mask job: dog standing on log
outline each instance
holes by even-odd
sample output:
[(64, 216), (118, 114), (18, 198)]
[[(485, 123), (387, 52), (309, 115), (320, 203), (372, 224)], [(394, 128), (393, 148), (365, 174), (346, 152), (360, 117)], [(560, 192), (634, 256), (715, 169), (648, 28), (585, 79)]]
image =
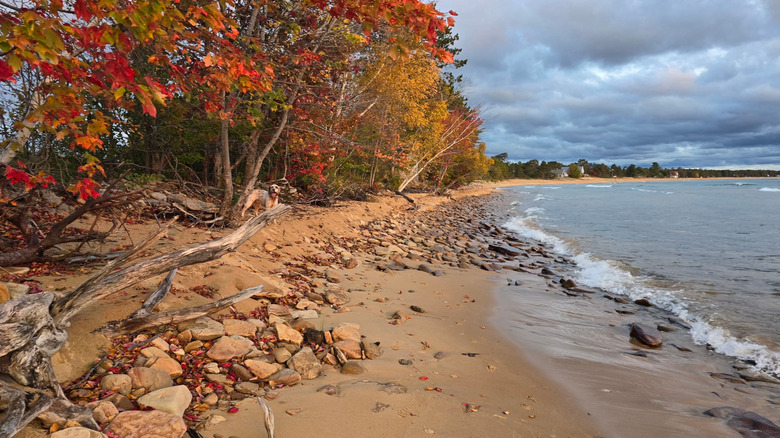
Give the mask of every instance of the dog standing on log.
[(243, 218), (247, 209), (254, 206), (254, 213), (257, 217), (261, 206), (266, 210), (278, 205), (279, 201), (278, 197), (281, 189), (278, 185), (272, 184), (267, 191), (259, 188), (253, 190), (248, 196), (245, 204), (241, 212), (241, 217)]

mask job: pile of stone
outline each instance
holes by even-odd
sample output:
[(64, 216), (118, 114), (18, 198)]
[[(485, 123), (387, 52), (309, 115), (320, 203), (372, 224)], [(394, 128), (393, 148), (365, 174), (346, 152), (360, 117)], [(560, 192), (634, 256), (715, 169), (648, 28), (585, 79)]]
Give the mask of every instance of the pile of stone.
[(475, 266), (488, 271), (510, 270), (543, 274), (542, 270), (554, 263), (571, 264), (567, 260), (549, 254), (543, 245), (520, 240), (493, 224), (502, 222), (495, 211), (500, 211), (500, 198), (473, 197), (451, 202), (435, 210), (414, 213), (398, 213), (388, 218), (376, 219), (361, 226), (362, 248), (369, 247), (367, 251), (377, 259), (376, 265), (379, 270), (398, 271), (408, 269), (418, 269), (434, 275), (442, 275), (441, 271), (436, 270), (431, 264), (441, 263), (465, 269)]
[[(269, 304), (267, 319), (250, 318), (216, 320), (210, 317), (203, 317), (171, 327), (156, 335), (138, 335), (132, 339), (116, 338), (114, 351), (98, 366), (95, 375), (66, 390), (69, 398), (92, 409), (94, 419), (109, 433), (124, 437), (146, 435), (180, 437), (189, 426), (198, 430), (226, 420), (224, 416), (207, 413), (215, 409), (236, 412), (235, 402), (250, 397), (278, 398), (278, 389), (295, 385), (304, 380), (317, 378), (328, 368), (347, 374), (360, 374), (366, 371), (360, 361), (377, 357), (383, 354), (377, 343), (366, 342), (357, 324), (344, 323), (328, 331), (317, 330), (312, 323), (304, 319), (293, 320), (290, 311), (278, 304)], [(63, 419), (43, 417), (45, 427), (52, 429), (76, 425), (57, 423)]]

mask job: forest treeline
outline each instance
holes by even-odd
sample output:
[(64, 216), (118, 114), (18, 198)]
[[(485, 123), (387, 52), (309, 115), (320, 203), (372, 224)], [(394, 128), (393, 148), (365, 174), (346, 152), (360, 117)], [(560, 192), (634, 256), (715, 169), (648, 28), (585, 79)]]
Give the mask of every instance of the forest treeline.
[(59, 1), (37, 0), (0, 3), (0, 166), (5, 167), (5, 184), (33, 188), (58, 182), (81, 198), (96, 197), (105, 181), (123, 174), (139, 182), (168, 178), (221, 188), (223, 194), (221, 215), (230, 216), (256, 185), (281, 181), (319, 198), (343, 196), (380, 188), (403, 190), (412, 183), (430, 189), (456, 186), (484, 176), (491, 162), (479, 137), (482, 118), (461, 93), (455, 69), (466, 61), (455, 59), (457, 35), (451, 33), (455, 12), (437, 12), (435, 5), (421, 1), (297, 0), (144, 1), (92, 0)]
[(780, 171), (772, 170), (739, 170), (719, 169), (663, 168), (655, 161), (648, 167), (643, 167), (632, 164), (627, 166), (609, 165), (601, 163), (590, 163), (582, 158), (575, 163), (565, 164), (554, 161), (545, 161), (531, 160), (524, 162), (507, 162), (508, 154), (502, 153), (492, 157), (487, 178), (492, 180), (519, 179), (552, 179), (561, 177), (560, 170), (565, 169), (567, 177), (576, 178), (587, 176), (602, 178), (668, 178), (672, 177), (687, 178), (742, 177), (775, 177), (780, 176)]

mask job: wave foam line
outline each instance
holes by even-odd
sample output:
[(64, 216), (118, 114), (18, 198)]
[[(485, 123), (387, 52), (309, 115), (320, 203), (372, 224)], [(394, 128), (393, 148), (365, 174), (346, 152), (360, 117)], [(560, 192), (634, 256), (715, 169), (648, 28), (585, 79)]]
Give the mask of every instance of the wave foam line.
[(780, 377), (780, 353), (771, 351), (767, 347), (731, 336), (726, 329), (712, 325), (701, 316), (693, 314), (689, 311), (689, 303), (678, 296), (679, 292), (646, 286), (642, 280), (621, 267), (619, 262), (599, 259), (588, 253), (573, 254), (564, 241), (541, 230), (534, 221), (534, 214), (524, 217), (516, 217), (507, 222), (504, 227), (524, 237), (550, 245), (558, 253), (572, 257), (578, 270), (573, 276), (575, 281), (588, 287), (597, 288), (635, 300), (645, 298), (655, 305), (681, 318), (691, 326), (690, 334), (697, 345), (710, 345), (716, 352), (745, 361), (752, 361), (756, 363), (755, 368)]

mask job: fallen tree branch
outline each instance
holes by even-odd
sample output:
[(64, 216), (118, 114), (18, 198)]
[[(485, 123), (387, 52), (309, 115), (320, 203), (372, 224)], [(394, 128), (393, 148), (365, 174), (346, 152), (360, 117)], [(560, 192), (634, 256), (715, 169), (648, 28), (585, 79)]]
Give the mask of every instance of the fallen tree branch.
[(172, 286), (174, 278), (177, 272), (178, 268), (176, 268), (171, 270), (161, 283), (158, 288), (144, 303), (141, 308), (131, 314), (127, 319), (139, 319), (151, 315), (153, 310), (168, 294)]
[(234, 304), (250, 297), (262, 291), (263, 286), (257, 286), (242, 291), (228, 297), (209, 303), (199, 306), (157, 314), (144, 315), (119, 321), (112, 321), (104, 328), (101, 331), (108, 336), (114, 336), (145, 329), (165, 324), (176, 324), (180, 322), (190, 320), (207, 314), (211, 312)]
[(70, 318), (85, 307), (114, 293), (125, 289), (149, 277), (163, 273), (175, 268), (204, 262), (216, 259), (229, 252), (233, 252), (242, 244), (258, 231), (277, 218), (282, 216), (291, 210), (290, 206), (280, 204), (251, 219), (230, 234), (222, 238), (188, 247), (180, 250), (165, 254), (140, 262), (116, 272), (111, 273), (89, 285), (57, 299), (52, 305), (51, 312), (57, 325), (66, 324)]

